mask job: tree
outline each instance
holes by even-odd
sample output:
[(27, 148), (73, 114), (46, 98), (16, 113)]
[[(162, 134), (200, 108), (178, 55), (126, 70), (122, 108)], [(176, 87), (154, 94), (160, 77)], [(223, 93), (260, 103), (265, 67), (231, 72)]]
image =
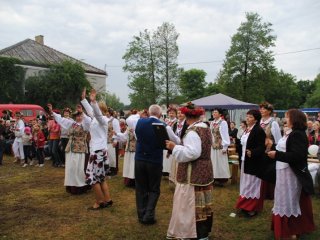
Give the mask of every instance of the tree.
[(197, 99), (203, 97), (204, 95), (207, 84), (205, 80), (206, 74), (207, 73), (203, 70), (197, 69), (189, 69), (191, 70), (183, 71), (181, 72), (179, 82), (180, 92), (184, 99), (184, 101), (189, 101)]
[(160, 103), (164, 102), (168, 105), (171, 100), (175, 98), (178, 92), (178, 80), (179, 70), (177, 62), (178, 48), (176, 41), (179, 35), (176, 31), (173, 24), (163, 23), (156, 31), (150, 32), (147, 29), (139, 33), (139, 36), (134, 36), (132, 41), (129, 43), (123, 58), (125, 60), (125, 64), (123, 70), (129, 73), (129, 81), (128, 85), (132, 92), (129, 96), (132, 107), (139, 108), (145, 108), (154, 103)]
[(210, 82), (205, 89), (204, 94), (206, 96), (215, 95), (213, 94), (223, 93), (222, 88), (221, 84), (220, 84), (216, 82)]
[(177, 62), (177, 58), (179, 53), (179, 49), (177, 44), (177, 40), (179, 36), (176, 30), (174, 25), (166, 22), (156, 29), (153, 37), (155, 42), (155, 48), (157, 52), (157, 56), (159, 59), (159, 64), (157, 70), (161, 83), (162, 87), (162, 94), (163, 100), (168, 107), (171, 101), (178, 93), (178, 86), (179, 70)]
[(281, 71), (279, 72), (274, 72), (270, 81), (270, 89), (269, 91), (265, 93), (265, 100), (273, 104), (276, 109), (280, 109), (299, 108), (300, 106), (300, 91), (293, 75)]
[(3, 103), (7, 103), (11, 102), (15, 103), (19, 103), (23, 102), (24, 98), (24, 87), (25, 71), (22, 67), (15, 65), (21, 63), (20, 60), (13, 58), (4, 57), (0, 57), (0, 77), (1, 87), (0, 102)]
[(273, 55), (270, 47), (275, 46), (275, 41), (276, 37), (272, 34), (271, 23), (263, 23), (261, 17), (256, 13), (246, 13), (246, 22), (243, 22), (238, 29), (236, 34), (232, 36), (230, 49), (226, 52), (226, 58), (223, 64), (223, 68), (218, 79), (218, 83), (222, 84), (224, 92), (225, 93), (231, 96), (245, 101), (258, 102), (262, 101), (264, 98), (264, 93), (271, 78), (271, 72), (275, 70), (273, 65), (274, 61)]
[(154, 42), (151, 35), (148, 30), (144, 30), (144, 32), (140, 32), (138, 36), (134, 36), (132, 41), (129, 44), (125, 54), (124, 54), (123, 58), (125, 61), (125, 65), (123, 68), (124, 71), (129, 72), (129, 82), (128, 87), (134, 91), (128, 95), (130, 99), (133, 107), (140, 108), (145, 108), (152, 104), (157, 102), (158, 97), (160, 93), (159, 90), (159, 82), (156, 76), (157, 59), (155, 51)]
[(60, 64), (51, 65), (48, 70), (42, 72), (37, 76), (31, 77), (26, 80), (26, 84), (27, 96), (26, 94), (27, 101), (41, 105), (45, 105), (49, 102), (53, 104), (56, 108), (62, 108), (68, 106), (70, 107), (73, 106), (79, 102), (79, 97), (83, 88), (85, 87), (89, 89), (92, 87), (89, 82), (86, 78), (84, 69), (80, 64), (71, 62), (70, 61), (66, 61)]
[[(302, 107), (306, 104), (307, 99), (308, 95), (310, 95), (315, 89), (315, 82), (312, 80), (301, 80), (297, 82), (297, 87), (299, 88), (300, 92), (300, 101), (299, 106)], [(306, 107), (308, 107), (307, 105)]]
[(123, 110), (124, 106), (124, 105), (120, 100), (120, 98), (115, 95), (117, 94), (112, 94), (108, 92), (104, 94), (104, 96), (107, 106), (111, 107), (112, 108), (117, 111)]
[(320, 106), (320, 74), (318, 74), (316, 78), (314, 80), (314, 91), (310, 94), (307, 97), (307, 99), (305, 105), (307, 107), (315, 107), (319, 108)]

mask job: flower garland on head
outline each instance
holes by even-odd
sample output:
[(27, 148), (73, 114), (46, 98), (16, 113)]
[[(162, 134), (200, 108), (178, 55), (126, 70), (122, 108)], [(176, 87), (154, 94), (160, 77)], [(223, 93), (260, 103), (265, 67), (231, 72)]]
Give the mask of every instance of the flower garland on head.
[(202, 107), (195, 107), (195, 105), (193, 103), (189, 102), (188, 101), (187, 105), (181, 108), (180, 109), (181, 113), (186, 115), (187, 116), (199, 117), (204, 114), (205, 111), (204, 110)]

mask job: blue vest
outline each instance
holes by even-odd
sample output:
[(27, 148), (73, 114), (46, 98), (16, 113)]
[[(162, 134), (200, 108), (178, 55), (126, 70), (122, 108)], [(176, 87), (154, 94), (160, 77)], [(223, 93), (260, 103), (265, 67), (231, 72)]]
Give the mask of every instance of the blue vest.
[(152, 123), (162, 123), (161, 121), (155, 118), (147, 118), (145, 119), (141, 118), (137, 123), (135, 131), (137, 139), (135, 158), (136, 161), (143, 161), (155, 164), (162, 165), (163, 157), (163, 149), (159, 148), (155, 133), (153, 129)]

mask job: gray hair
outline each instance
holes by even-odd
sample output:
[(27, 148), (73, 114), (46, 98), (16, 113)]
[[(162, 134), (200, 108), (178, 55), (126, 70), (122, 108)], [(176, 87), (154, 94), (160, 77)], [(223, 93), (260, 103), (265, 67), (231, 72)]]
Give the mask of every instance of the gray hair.
[(149, 115), (152, 116), (160, 117), (162, 113), (162, 110), (160, 106), (156, 104), (154, 104), (150, 106), (149, 109)]

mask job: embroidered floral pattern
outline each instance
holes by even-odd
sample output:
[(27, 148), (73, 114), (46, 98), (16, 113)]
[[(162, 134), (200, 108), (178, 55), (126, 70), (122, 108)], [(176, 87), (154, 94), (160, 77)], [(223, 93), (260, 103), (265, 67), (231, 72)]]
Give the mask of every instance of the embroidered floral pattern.
[(108, 123), (108, 138), (107, 143), (109, 144), (113, 142), (112, 140), (113, 134), (113, 124), (112, 124), (114, 119), (112, 118)]
[(135, 152), (136, 150), (136, 140), (134, 135), (135, 134), (131, 132), (130, 129), (130, 128), (127, 129), (128, 133), (128, 140), (127, 142), (125, 151), (130, 152)]
[(71, 152), (69, 151), (76, 153), (86, 153), (88, 152), (87, 145), (87, 138), (88, 132), (83, 129), (82, 125), (75, 124), (71, 125), (73, 126), (69, 129), (69, 140), (65, 150), (65, 152)]
[(213, 122), (211, 125), (211, 131), (213, 139), (212, 146), (213, 149), (221, 149), (223, 148), (222, 144), (222, 140), (220, 130), (220, 125), (222, 121), (222, 120), (218, 121), (217, 123)]

